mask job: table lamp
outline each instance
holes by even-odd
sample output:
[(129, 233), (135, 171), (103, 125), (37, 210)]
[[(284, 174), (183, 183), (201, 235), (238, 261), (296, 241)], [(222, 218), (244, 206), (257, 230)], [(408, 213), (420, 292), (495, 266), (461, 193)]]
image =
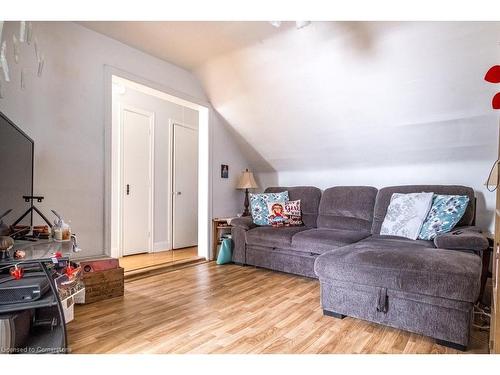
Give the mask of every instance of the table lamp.
[[(485, 184), (488, 190), (492, 192), (496, 190), (499, 184), (499, 167), (500, 159), (497, 159), (494, 163), (491, 169), (487, 180)], [(500, 83), (500, 65), (495, 65), (489, 69), (484, 78), (487, 82), (496, 84)], [(500, 109), (500, 93), (497, 93), (492, 100), (492, 109)]]
[(238, 189), (245, 190), (244, 210), (242, 216), (249, 216), (250, 214), (248, 207), (249, 207), (249, 196), (248, 198), (249, 189), (253, 189), (258, 188), (258, 186), (255, 180), (252, 172), (248, 171), (248, 169), (246, 169), (241, 175), (236, 188)]

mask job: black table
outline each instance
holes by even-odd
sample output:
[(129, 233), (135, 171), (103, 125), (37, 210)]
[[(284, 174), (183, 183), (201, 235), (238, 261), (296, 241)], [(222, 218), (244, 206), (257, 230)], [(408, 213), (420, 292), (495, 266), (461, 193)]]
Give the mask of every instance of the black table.
[(6, 304), (0, 304), (0, 315), (26, 310), (44, 309), (49, 312), (54, 311), (53, 316), (49, 315), (48, 322), (57, 320), (57, 325), (49, 324), (31, 327), (28, 341), (24, 347), (15, 349), (14, 353), (24, 353), (28, 354), (39, 353), (67, 353), (67, 335), (63, 309), (55, 283), (54, 274), (56, 269), (67, 266), (72, 248), (71, 242), (56, 242), (52, 240), (39, 240), (35, 242), (27, 241), (16, 241), (9, 254), (13, 254), (17, 250), (23, 250), (26, 254), (23, 259), (6, 258), (0, 260), (0, 277), (10, 277), (7, 270), (16, 265), (28, 268), (38, 268), (43, 272), (49, 283), (51, 289), (37, 300), (26, 302)]

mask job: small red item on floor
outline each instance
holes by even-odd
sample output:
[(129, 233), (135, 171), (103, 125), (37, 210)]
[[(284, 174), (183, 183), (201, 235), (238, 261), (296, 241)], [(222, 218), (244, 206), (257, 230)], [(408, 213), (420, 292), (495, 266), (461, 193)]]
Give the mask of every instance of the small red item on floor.
[(15, 265), (15, 267), (11, 268), (10, 271), (11, 276), (15, 279), (18, 280), (22, 279), (24, 274), (24, 270), (20, 267), (17, 266), (19, 265)]

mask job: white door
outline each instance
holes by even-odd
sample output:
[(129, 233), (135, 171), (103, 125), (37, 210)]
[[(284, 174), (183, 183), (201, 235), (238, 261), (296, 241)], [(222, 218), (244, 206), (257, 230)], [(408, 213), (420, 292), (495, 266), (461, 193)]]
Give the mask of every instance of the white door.
[(173, 124), (173, 187), (172, 191), (173, 197), (173, 249), (188, 247), (197, 245), (198, 241), (198, 150), (198, 131), (194, 129), (178, 124)]
[(150, 252), (151, 230), (151, 179), (152, 151), (152, 132), (154, 121), (154, 115), (124, 107), (121, 114), (122, 122), (122, 205), (122, 254), (127, 255)]

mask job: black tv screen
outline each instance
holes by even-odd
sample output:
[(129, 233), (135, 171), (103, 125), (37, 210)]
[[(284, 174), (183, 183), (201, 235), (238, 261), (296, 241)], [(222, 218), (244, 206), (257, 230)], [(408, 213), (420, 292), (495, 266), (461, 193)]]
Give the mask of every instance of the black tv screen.
[[(20, 129), (13, 123), (0, 111), (0, 215), (3, 215), (8, 209), (12, 210), (8, 215), (3, 218), (4, 224), (11, 225), (29, 209), (31, 205), (31, 201), (25, 202), (23, 196), (33, 196), (33, 166), (34, 142)], [(32, 225), (32, 215), (30, 213), (18, 224), (22, 225)]]

